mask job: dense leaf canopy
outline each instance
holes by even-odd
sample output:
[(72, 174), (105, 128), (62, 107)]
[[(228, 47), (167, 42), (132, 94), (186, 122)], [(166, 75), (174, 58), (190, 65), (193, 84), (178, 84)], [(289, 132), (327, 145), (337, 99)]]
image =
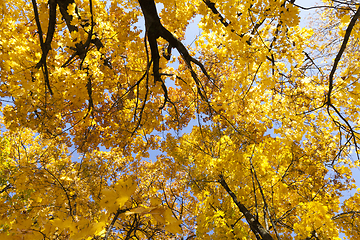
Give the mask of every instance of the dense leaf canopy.
[[(360, 239), (360, 193), (351, 174), (359, 165), (360, 53), (360, 5), (352, 0), (325, 0), (317, 6), (305, 7), (294, 0), (129, 0), (125, 1), (113, 0), (0, 0), (0, 96), (1, 104), (0, 173), (0, 239), (294, 239), (299, 240), (322, 239)], [(310, 10), (313, 14), (308, 27), (300, 26), (300, 13)], [(189, 32), (199, 32), (196, 37), (189, 38)]]

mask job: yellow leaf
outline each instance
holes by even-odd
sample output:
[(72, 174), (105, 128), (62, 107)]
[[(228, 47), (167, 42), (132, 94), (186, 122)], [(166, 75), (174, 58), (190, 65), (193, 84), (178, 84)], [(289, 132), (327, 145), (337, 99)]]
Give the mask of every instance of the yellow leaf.
[(152, 214), (151, 216), (157, 221), (162, 224), (165, 224), (166, 223), (165, 219), (162, 215), (158, 214)]
[(105, 221), (101, 221), (97, 223), (95, 223), (93, 224), (91, 229), (91, 233), (92, 232), (96, 235), (100, 235), (104, 233), (105, 231), (106, 233), (106, 231), (105, 227), (106, 223)]
[(164, 217), (167, 222), (172, 223), (176, 222), (177, 220), (173, 215), (172, 211), (170, 209), (166, 209), (166, 211), (164, 213)]
[(132, 210), (125, 213), (125, 215), (138, 214), (142, 214), (140, 213), (144, 214), (149, 213), (153, 208), (154, 210), (154, 207), (148, 208), (142, 207), (138, 207), (134, 209), (132, 209)]
[(165, 208), (163, 207), (156, 207), (158, 208), (154, 208), (154, 209), (150, 211), (150, 214), (163, 214), (165, 212)]
[(182, 232), (182, 230), (179, 224), (182, 222), (178, 220), (177, 220), (173, 222), (169, 224), (168, 223), (165, 227), (165, 231), (166, 230), (174, 234), (181, 234)]

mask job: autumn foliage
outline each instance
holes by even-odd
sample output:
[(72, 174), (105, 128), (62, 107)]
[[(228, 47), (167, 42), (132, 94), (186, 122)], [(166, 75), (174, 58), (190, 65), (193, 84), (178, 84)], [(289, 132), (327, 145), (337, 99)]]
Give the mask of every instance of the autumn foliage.
[[(359, 166), (360, 108), (360, 19), (360, 5), (354, 1), (325, 0), (317, 6), (307, 8), (292, 0), (227, 0), (129, 0), (125, 1), (111, 0), (0, 0), (0, 91), (1, 108), (0, 163), (0, 239), (294, 239), (299, 240), (322, 239), (360, 239), (360, 190), (356, 185), (352, 171)], [(312, 10), (312, 18), (304, 22), (298, 14)], [(189, 38), (189, 32), (199, 32), (196, 37)]]

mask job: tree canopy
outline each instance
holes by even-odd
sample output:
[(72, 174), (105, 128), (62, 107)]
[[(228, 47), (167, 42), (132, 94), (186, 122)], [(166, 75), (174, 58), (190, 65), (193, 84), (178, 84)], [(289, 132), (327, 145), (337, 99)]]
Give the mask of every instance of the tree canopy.
[[(0, 98), (1, 102), (0, 173), (0, 239), (7, 239), (294, 239), (299, 240), (322, 239), (360, 239), (360, 191), (351, 172), (359, 166), (360, 52), (360, 4), (350, 0), (325, 0), (317, 6), (306, 7), (294, 0), (155, 0), (16, 0), (0, 0)], [(300, 26), (300, 11), (316, 10), (308, 27)], [(196, 28), (199, 33), (195, 39), (188, 39), (186, 33)]]

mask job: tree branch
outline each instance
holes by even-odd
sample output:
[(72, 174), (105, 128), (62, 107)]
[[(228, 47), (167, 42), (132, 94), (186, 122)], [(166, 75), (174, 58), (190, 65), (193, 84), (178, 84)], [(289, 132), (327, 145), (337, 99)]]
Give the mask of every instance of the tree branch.
[(9, 189), (13, 188), (13, 186), (11, 184), (7, 184), (1, 191), (0, 189), (0, 194), (8, 190)]
[(252, 231), (255, 235), (257, 239), (268, 240), (273, 240), (272, 236), (270, 234), (259, 222), (243, 204), (238, 201), (236, 196), (230, 189), (223, 176), (224, 175), (219, 174), (219, 179), (218, 181), (226, 191), (232, 198), (234, 203), (236, 204), (239, 209), (241, 213), (243, 213)]
[(114, 217), (108, 228), (105, 236), (103, 240), (107, 240), (111, 231), (111, 230), (113, 227), (116, 221), (120, 214), (127, 212), (127, 211), (131, 209), (118, 209), (117, 212), (116, 212)]
[(156, 7), (154, 0), (138, 0), (144, 16), (146, 28), (148, 39), (150, 46), (153, 63), (153, 72), (155, 81), (160, 81), (159, 65), (159, 61), (160, 57), (157, 42), (157, 38), (161, 37), (165, 39), (169, 44), (169, 48), (176, 48), (186, 63), (196, 84), (198, 92), (202, 99), (206, 101), (205, 91), (202, 92), (203, 87), (200, 81), (192, 67), (190, 63), (193, 63), (199, 67), (204, 75), (210, 80), (211, 79), (204, 66), (196, 59), (191, 56), (184, 45), (171, 33), (161, 24), (160, 19), (157, 12)]
[[(88, 33), (88, 37), (85, 43), (79, 42), (75, 44), (76, 48), (75, 47), (75, 52), (61, 67), (65, 67), (70, 64), (73, 59), (77, 56), (79, 56), (81, 60), (82, 58), (81, 65), (89, 49), (91, 43), (95, 45), (98, 51), (99, 50), (104, 47), (101, 41), (98, 37), (93, 38), (93, 35), (97, 36), (94, 32), (94, 27), (95, 25), (93, 17), (93, 5), (92, 1), (89, 1), (90, 6), (91, 20), (91, 29)], [(78, 31), (78, 27), (76, 25), (72, 25), (71, 22), (74, 17), (67, 12), (68, 5), (75, 4), (75, 0), (57, 0), (58, 5), (62, 16), (65, 22), (70, 33), (75, 31), (76, 32)], [(102, 54), (104, 61), (104, 65), (112, 69), (111, 64), (107, 58)], [(80, 25), (83, 27), (90, 25), (88, 23)], [(76, 10), (77, 12), (77, 7)]]
[(42, 56), (40, 60), (36, 65), (36, 69), (37, 68), (43, 67), (43, 71), (45, 80), (46, 87), (47, 87), (51, 95), (53, 95), (49, 80), (49, 76), (46, 61), (47, 56), (48, 52), (51, 48), (51, 43), (55, 29), (56, 19), (56, 0), (50, 0), (49, 3), (50, 8), (49, 13), (49, 22), (47, 36), (44, 44), (43, 35), (38, 10), (36, 0), (32, 0), (32, 2), (38, 33), (40, 41), (40, 45), (42, 50)]
[(360, 5), (355, 14), (351, 20), (346, 30), (344, 38), (342, 44), (338, 53), (334, 61), (334, 63), (331, 71), (329, 77), (329, 88), (326, 101), (326, 104), (329, 105), (331, 104), (331, 95), (333, 87), (333, 80), (336, 69), (344, 51), (346, 47), (350, 37), (351, 33), (352, 30), (355, 25), (356, 22), (360, 15)]
[(331, 218), (332, 220), (336, 220), (337, 219), (346, 217), (350, 215), (352, 215), (353, 218), (355, 215), (360, 215), (360, 211), (348, 211), (350, 212), (345, 212), (338, 214)]

